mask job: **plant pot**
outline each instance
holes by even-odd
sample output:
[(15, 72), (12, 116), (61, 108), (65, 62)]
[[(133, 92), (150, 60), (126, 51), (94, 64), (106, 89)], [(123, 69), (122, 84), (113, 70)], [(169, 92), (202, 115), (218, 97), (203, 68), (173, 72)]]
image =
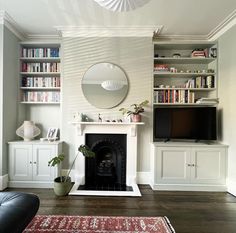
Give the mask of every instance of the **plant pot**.
[(131, 118), (132, 122), (141, 122), (141, 115), (139, 114), (134, 114), (130, 116), (132, 117)]
[[(62, 176), (62, 180), (61, 181), (61, 177), (58, 177), (54, 179), (54, 193), (58, 196), (66, 196), (69, 192), (71, 189), (73, 185), (72, 181), (71, 183), (71, 178), (69, 177)], [(67, 177), (67, 181), (66, 179)]]

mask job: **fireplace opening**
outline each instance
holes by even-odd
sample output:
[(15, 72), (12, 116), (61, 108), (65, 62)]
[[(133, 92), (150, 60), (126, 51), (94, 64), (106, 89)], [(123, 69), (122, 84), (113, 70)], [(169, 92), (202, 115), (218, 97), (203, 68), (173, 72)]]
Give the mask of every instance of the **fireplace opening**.
[(85, 185), (79, 186), (78, 190), (79, 189), (88, 190), (97, 190), (132, 191), (132, 187), (126, 186), (126, 160), (127, 152), (126, 134), (86, 134), (85, 139), (85, 144), (91, 148), (91, 150), (95, 152), (95, 158), (85, 158)]

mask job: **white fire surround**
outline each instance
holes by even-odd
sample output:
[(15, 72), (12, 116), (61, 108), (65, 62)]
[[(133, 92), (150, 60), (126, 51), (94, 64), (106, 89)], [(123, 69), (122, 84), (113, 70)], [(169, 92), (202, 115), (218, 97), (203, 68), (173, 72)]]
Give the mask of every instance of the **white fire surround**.
[(126, 175), (126, 186), (132, 186), (133, 191), (97, 191), (81, 190), (77, 190), (79, 186), (84, 184), (85, 180), (85, 158), (82, 156), (78, 156), (75, 165), (75, 184), (68, 195), (91, 195), (114, 196), (141, 196), (139, 189), (136, 182), (137, 166), (137, 125), (142, 125), (145, 123), (125, 123), (101, 122), (103, 123), (97, 122), (69, 122), (76, 127), (77, 135), (77, 149), (81, 144), (85, 144), (85, 135), (93, 133), (96, 134), (126, 134), (127, 138)]

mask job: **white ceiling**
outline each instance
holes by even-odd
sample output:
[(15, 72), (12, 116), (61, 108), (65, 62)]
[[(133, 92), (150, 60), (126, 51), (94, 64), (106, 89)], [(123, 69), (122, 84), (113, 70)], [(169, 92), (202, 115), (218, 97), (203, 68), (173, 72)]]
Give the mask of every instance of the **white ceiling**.
[(127, 26), (131, 27), (136, 26), (163, 26), (161, 33), (164, 36), (204, 36), (208, 35), (213, 31), (229, 17), (235, 16), (236, 8), (236, 0), (150, 0), (150, 2), (142, 7), (130, 12), (113, 12), (105, 9), (100, 6), (93, 0), (0, 0), (0, 10), (6, 11), (14, 20), (25, 34), (30, 35), (58, 35), (55, 26), (93, 26), (112, 27)]

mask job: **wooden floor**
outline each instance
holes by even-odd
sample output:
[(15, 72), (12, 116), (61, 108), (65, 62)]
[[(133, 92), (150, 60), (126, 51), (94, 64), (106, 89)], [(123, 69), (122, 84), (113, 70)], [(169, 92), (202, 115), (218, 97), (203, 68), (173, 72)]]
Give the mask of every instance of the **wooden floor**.
[(204, 192), (175, 192), (153, 191), (148, 185), (141, 185), (140, 189), (143, 197), (108, 197), (76, 196), (56, 197), (51, 189), (7, 189), (10, 191), (18, 191), (31, 192), (37, 194), (40, 199), (40, 208), (37, 214), (48, 215), (91, 215), (126, 216), (167, 216), (177, 233), (236, 233), (236, 198), (228, 193)]

